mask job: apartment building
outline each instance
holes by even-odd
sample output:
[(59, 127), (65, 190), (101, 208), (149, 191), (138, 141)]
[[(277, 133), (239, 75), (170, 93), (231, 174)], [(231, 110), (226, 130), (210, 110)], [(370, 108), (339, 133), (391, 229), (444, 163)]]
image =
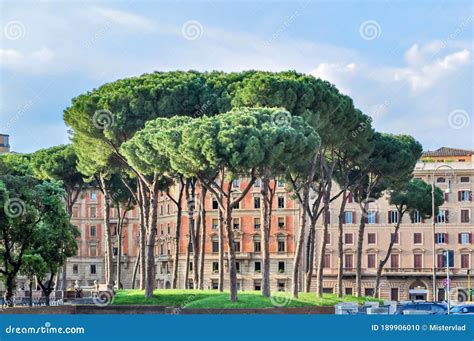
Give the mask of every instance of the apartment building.
[[(454, 265), (450, 273), (454, 299), (465, 300), (468, 283), (468, 271), (472, 269), (474, 225), (472, 215), (473, 208), (472, 195), (474, 180), (474, 162), (471, 151), (448, 148), (441, 148), (435, 151), (425, 153), (414, 169), (414, 177), (436, 185), (446, 192), (445, 201), (436, 217), (436, 233), (433, 237), (431, 219), (423, 220), (417, 215), (404, 215), (393, 251), (382, 275), (381, 294), (383, 298), (398, 300), (411, 299), (432, 299), (433, 241), (435, 237), (438, 299), (445, 299), (444, 284), (446, 272), (441, 265), (441, 253), (445, 250), (454, 250)], [(94, 188), (87, 188), (74, 207), (73, 222), (81, 231), (78, 255), (68, 260), (68, 286), (77, 280), (83, 285), (91, 285), (94, 280), (103, 281), (103, 255), (104, 245), (102, 215), (102, 194)], [(234, 213), (233, 224), (237, 252), (238, 284), (240, 290), (259, 290), (261, 285), (261, 238), (259, 229), (260, 221), (260, 183), (258, 179)], [(271, 263), (271, 290), (287, 289), (290, 285), (295, 240), (300, 222), (300, 207), (287, 191), (285, 183), (278, 180), (273, 207), (272, 229), (270, 241)], [(366, 228), (362, 263), (363, 271), (363, 294), (370, 295), (374, 292), (377, 263), (386, 253), (398, 217), (395, 208), (389, 205), (387, 196), (370, 204)], [(161, 193), (158, 199), (158, 230), (156, 242), (156, 284), (159, 289), (171, 287), (176, 219), (176, 207), (165, 194)], [(355, 257), (359, 220), (361, 212), (360, 206), (349, 197), (344, 216), (344, 270), (343, 291), (348, 294), (354, 293)], [(217, 203), (211, 194), (206, 196), (207, 218), (205, 272), (206, 289), (218, 288), (218, 217)], [(324, 257), (324, 292), (335, 292), (337, 285), (337, 263), (338, 213), (340, 201), (336, 200), (331, 203), (329, 232), (326, 238), (326, 253)], [(123, 287), (131, 287), (131, 278), (138, 248), (138, 209), (128, 212), (123, 237), (123, 254), (122, 259)], [(190, 255), (190, 262), (185, 262), (189, 243), (188, 222), (189, 217), (185, 207), (182, 216), (178, 282), (179, 288), (192, 287), (190, 282), (195, 266)], [(243, 179), (234, 181), (233, 190), (236, 194), (244, 189), (247, 183)], [(322, 239), (321, 222), (317, 224), (317, 241)], [(186, 266), (189, 270), (188, 283), (185, 283)], [(112, 223), (116, 224), (116, 212), (112, 212)], [(177, 196), (178, 188), (174, 188), (171, 195)], [(116, 236), (114, 236), (114, 253), (117, 249)], [(227, 271), (224, 286), (228, 288)]]
[[(474, 224), (472, 216), (473, 207), (472, 194), (474, 183), (474, 164), (471, 151), (446, 148), (441, 148), (436, 151), (425, 153), (414, 169), (414, 177), (436, 185), (445, 192), (445, 201), (435, 219), (435, 235), (433, 236), (431, 219), (424, 220), (417, 214), (404, 216), (392, 253), (383, 273), (381, 284), (381, 294), (383, 298), (395, 300), (418, 299), (433, 300), (432, 276), (433, 266), (437, 267), (437, 297), (440, 301), (446, 298), (445, 289), (446, 269), (442, 267), (442, 253), (446, 250), (454, 250), (454, 267), (450, 270), (452, 295), (455, 300), (467, 300), (468, 274), (472, 269)], [(365, 233), (362, 263), (363, 272), (362, 283), (364, 295), (371, 295), (374, 290), (376, 272), (379, 260), (384, 257), (399, 218), (395, 207), (389, 205), (387, 196), (370, 204)], [(354, 293), (356, 252), (359, 219), (361, 212), (360, 206), (349, 197), (345, 212), (343, 261), (344, 265), (344, 292), (350, 294)], [(336, 200), (332, 203), (331, 214), (331, 222), (326, 240), (325, 268), (324, 292), (333, 292), (337, 286), (337, 262), (339, 255), (337, 251), (338, 234), (337, 217), (340, 200)], [(433, 264), (433, 237), (435, 241), (435, 264)], [(318, 224), (318, 238), (322, 238), (321, 224)]]
[(10, 152), (9, 137), (9, 135), (3, 134), (0, 133), (0, 154)]

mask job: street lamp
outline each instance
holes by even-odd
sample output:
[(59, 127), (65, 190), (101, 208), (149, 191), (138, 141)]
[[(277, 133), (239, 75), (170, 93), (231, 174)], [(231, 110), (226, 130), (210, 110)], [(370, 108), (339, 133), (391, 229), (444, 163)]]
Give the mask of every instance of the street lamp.
[[(432, 243), (433, 249), (433, 271), (432, 275), (433, 287), (433, 301), (436, 302), (437, 300), (436, 274), (436, 235), (435, 228), (436, 224), (435, 207), (435, 190), (436, 172), (441, 168), (445, 167), (450, 169), (454, 172), (454, 168), (449, 165), (444, 164), (435, 168), (432, 174), (432, 225), (433, 245)], [(448, 187), (445, 191), (446, 194), (451, 192), (450, 186), (452, 184), (448, 181)]]

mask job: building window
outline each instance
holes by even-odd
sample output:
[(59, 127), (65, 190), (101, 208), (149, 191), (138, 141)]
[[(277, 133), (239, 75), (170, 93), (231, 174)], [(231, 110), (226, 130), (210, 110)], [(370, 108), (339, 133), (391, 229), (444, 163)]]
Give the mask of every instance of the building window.
[(278, 246), (278, 252), (285, 252), (285, 241), (284, 237), (278, 237), (278, 243), (277, 248)]
[(255, 280), (254, 283), (254, 290), (256, 291), (260, 291), (261, 289), (261, 281), (259, 280)]
[(278, 280), (277, 285), (277, 290), (280, 291), (285, 291), (285, 281), (283, 280)]
[(393, 269), (398, 269), (399, 267), (399, 254), (392, 254), (390, 258), (390, 267)]
[(347, 269), (353, 269), (353, 255), (351, 254), (347, 254), (345, 255), (344, 256), (344, 268)]
[(218, 202), (216, 198), (212, 198), (212, 209), (218, 209), (219, 207)]
[(218, 288), (218, 280), (213, 280), (212, 279), (211, 284), (213, 290), (217, 290)]
[(219, 271), (219, 262), (212, 262), (212, 272), (214, 273), (218, 273)]
[(259, 240), (254, 240), (254, 252), (261, 252), (261, 241)]
[[(240, 209), (240, 203), (242, 201), (240, 201), (236, 203), (235, 203), (233, 207), (233, 208), (237, 210)], [(233, 200), (237, 199), (237, 197), (233, 197)]]
[(353, 214), (355, 214), (351, 211), (345, 211), (344, 214), (344, 223), (347, 224), (353, 224)]
[(261, 271), (261, 262), (259, 261), (255, 261), (254, 264), (254, 271), (258, 273), (262, 272)]
[(374, 288), (365, 288), (364, 290), (364, 294), (366, 297), (370, 297), (374, 295)]
[(467, 190), (463, 190), (458, 192), (458, 201), (462, 201), (466, 202), (467, 201), (472, 201), (472, 196), (471, 191)]
[(279, 217), (278, 220), (278, 225), (279, 229), (284, 229), (285, 227), (285, 218), (283, 217)]
[(95, 245), (90, 245), (89, 248), (89, 256), (92, 257), (96, 257), (97, 255), (97, 246)]
[(438, 177), (436, 180), (437, 183), (445, 183), (446, 181), (445, 177)]
[(376, 267), (376, 255), (374, 254), (368, 254), (367, 257), (368, 264), (368, 268), (372, 268), (371, 269)]
[(373, 210), (369, 210), (367, 217), (367, 223), (370, 224), (376, 224), (377, 222), (377, 212)]
[(237, 273), (240, 273), (241, 271), (241, 266), (239, 265), (241, 265), (239, 261), (236, 261), (235, 264)]
[(414, 268), (417, 269), (421, 269), (423, 267), (422, 258), (422, 254), (414, 254)]
[(284, 273), (285, 271), (285, 262), (283, 261), (279, 261), (278, 264), (278, 269), (279, 273)]
[(232, 182), (232, 187), (235, 188), (240, 188), (240, 180), (238, 179), (234, 179)]
[(73, 274), (78, 274), (78, 264), (73, 264)]
[(91, 206), (93, 207), (90, 207), (90, 218), (96, 218), (97, 216), (97, 210), (95, 206)]
[(188, 282), (188, 288), (190, 289), (194, 289), (194, 283), (192, 279), (189, 279)]
[(73, 207), (72, 210), (72, 217), (77, 218), (78, 216), (78, 207)]
[(325, 254), (323, 260), (323, 268), (330, 268), (331, 266), (331, 255), (329, 254)]
[(344, 240), (345, 244), (353, 244), (353, 233), (345, 233), (344, 236)]
[(470, 254), (461, 254), (461, 268), (466, 269), (466, 268), (470, 268)]
[(436, 244), (447, 244), (448, 242), (448, 234), (446, 233), (437, 233), (436, 232), (435, 237)]
[(459, 244), (465, 245), (472, 244), (472, 233), (468, 233), (464, 232), (458, 234), (458, 240)]
[(260, 197), (254, 197), (254, 209), (260, 209), (261, 205), (260, 204)]
[(324, 295), (325, 294), (333, 294), (334, 292), (334, 288), (332, 287), (323, 287), (322, 291)]
[(241, 246), (240, 241), (234, 241), (234, 248), (235, 252), (240, 252), (241, 250)]
[(460, 182), (463, 183), (468, 183), (470, 182), (470, 178), (467, 176), (461, 176), (460, 178)]
[(352, 296), (353, 292), (353, 289), (350, 287), (346, 287), (345, 290), (345, 295)]
[(392, 210), (388, 212), (388, 220), (389, 224), (394, 224), (398, 223), (398, 211), (394, 210)]
[(258, 228), (259, 230), (261, 226), (260, 222), (260, 218), (254, 218), (254, 229), (258, 230)]
[(399, 289), (397, 288), (391, 288), (390, 295), (390, 299), (393, 301), (399, 301)]
[(421, 213), (417, 210), (416, 209), (413, 213), (413, 223), (419, 224), (417, 223), (422, 223), (422, 218)]
[(367, 243), (371, 245), (376, 244), (376, 233), (368, 233)]
[(468, 209), (461, 209), (461, 223), (469, 223), (470, 221), (470, 210)]
[(240, 229), (240, 222), (239, 218), (234, 218), (233, 221), (233, 228), (236, 229)]
[(414, 244), (422, 244), (423, 242), (422, 233), (414, 233)]
[(90, 267), (90, 274), (96, 274), (96, 266), (95, 264), (91, 264)]
[(191, 260), (189, 263), (189, 271), (192, 272), (193, 270), (193, 263)]
[(216, 240), (212, 240), (212, 252), (215, 253), (219, 252), (219, 242)]
[(447, 210), (443, 210), (445, 209), (438, 211), (437, 219), (437, 223), (447, 223), (448, 221), (448, 214)]
[(218, 224), (218, 219), (212, 219), (212, 229), (216, 230), (217, 228), (218, 230), (219, 222)]
[(281, 209), (285, 208), (285, 198), (283, 197), (278, 197), (278, 205), (277, 207)]
[(166, 213), (169, 214), (170, 214), (170, 204), (168, 201), (167, 203), (166, 206), (167, 204)]
[(97, 193), (95, 192), (91, 192), (90, 195), (90, 200), (93, 201), (97, 201)]
[(96, 235), (96, 226), (90, 226), (90, 235), (91, 237), (95, 237)]
[(256, 188), (260, 188), (261, 186), (261, 181), (258, 177), (255, 181), (253, 186)]
[(170, 224), (167, 224), (167, 233), (169, 236), (171, 229), (170, 228)]
[(278, 179), (277, 182), (277, 187), (282, 188), (284, 187), (284, 181), (280, 179)]
[(162, 216), (164, 212), (163, 211), (163, 205), (160, 205), (160, 215)]

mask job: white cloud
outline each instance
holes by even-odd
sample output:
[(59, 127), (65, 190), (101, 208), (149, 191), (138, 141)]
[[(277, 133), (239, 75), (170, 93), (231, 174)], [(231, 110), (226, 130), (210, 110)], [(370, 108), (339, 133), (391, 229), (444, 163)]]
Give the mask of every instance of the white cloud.
[(152, 32), (157, 29), (157, 25), (151, 20), (142, 16), (137, 15), (124, 11), (114, 9), (110, 8), (100, 7), (93, 7), (92, 10), (104, 18), (109, 20), (122, 26), (132, 30), (146, 32)]
[(24, 53), (16, 49), (0, 49), (0, 67), (3, 68), (15, 71), (27, 72), (36, 73), (41, 73), (46, 71), (45, 65), (50, 65), (54, 57), (54, 52), (50, 49), (46, 47), (42, 47), (41, 49), (33, 51), (29, 53)]

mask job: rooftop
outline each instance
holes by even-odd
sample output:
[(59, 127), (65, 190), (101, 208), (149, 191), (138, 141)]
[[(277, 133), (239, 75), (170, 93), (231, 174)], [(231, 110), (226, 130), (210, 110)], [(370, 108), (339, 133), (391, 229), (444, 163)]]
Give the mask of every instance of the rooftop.
[(474, 151), (470, 150), (460, 149), (451, 148), (447, 147), (442, 147), (434, 151), (427, 151), (423, 153), (422, 157), (435, 157), (454, 156), (470, 156), (474, 154)]

